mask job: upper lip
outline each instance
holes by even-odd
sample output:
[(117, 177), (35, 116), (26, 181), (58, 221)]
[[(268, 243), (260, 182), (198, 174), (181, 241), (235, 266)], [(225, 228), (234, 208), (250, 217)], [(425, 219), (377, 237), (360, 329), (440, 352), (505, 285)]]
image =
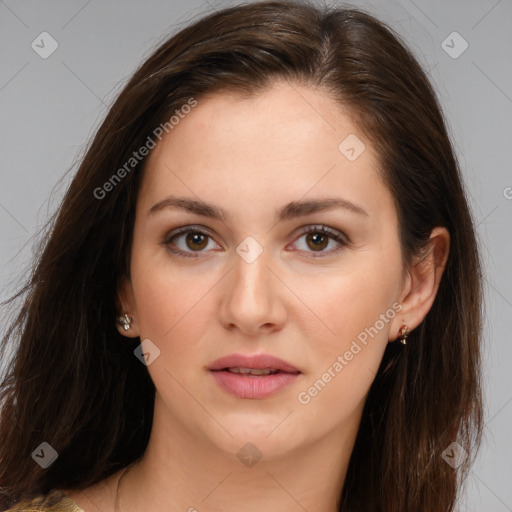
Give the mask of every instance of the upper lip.
[(279, 370), (288, 373), (301, 373), (299, 369), (287, 362), (270, 354), (262, 353), (264, 354), (246, 355), (236, 353), (222, 357), (213, 362), (208, 368), (210, 370), (222, 370), (236, 367), (240, 368), (263, 369), (269, 368)]

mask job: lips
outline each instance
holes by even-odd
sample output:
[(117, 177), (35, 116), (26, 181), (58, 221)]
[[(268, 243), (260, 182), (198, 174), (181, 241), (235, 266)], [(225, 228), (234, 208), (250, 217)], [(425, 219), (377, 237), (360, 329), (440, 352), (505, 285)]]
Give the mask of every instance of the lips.
[(209, 366), (209, 369), (213, 371), (222, 370), (227, 370), (231, 368), (243, 368), (260, 370), (269, 369), (277, 370), (281, 372), (293, 374), (300, 373), (299, 369), (287, 362), (269, 354), (257, 354), (252, 356), (240, 354), (231, 354), (217, 360)]
[(233, 354), (217, 360), (208, 367), (217, 384), (225, 391), (239, 398), (252, 399), (260, 399), (265, 398), (283, 389), (295, 381), (301, 372), (296, 367), (285, 361), (269, 354), (259, 354), (250, 356), (241, 354)]

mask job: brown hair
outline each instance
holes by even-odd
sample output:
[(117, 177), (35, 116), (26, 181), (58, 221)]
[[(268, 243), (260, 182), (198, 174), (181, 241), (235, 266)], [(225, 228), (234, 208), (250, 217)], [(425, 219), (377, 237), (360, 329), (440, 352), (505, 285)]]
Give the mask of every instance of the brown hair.
[[(0, 388), (2, 413), (0, 423), (0, 505), (11, 505), (16, 501), (58, 488), (86, 488), (143, 456), (152, 425), (154, 386), (146, 369), (132, 353), (140, 339), (128, 341), (115, 328), (117, 285), (122, 275), (129, 275), (129, 260), (136, 199), (146, 159), (141, 161), (101, 200), (94, 193), (142, 146), (154, 129), (190, 99), (224, 89), (252, 94), (270, 87), (277, 79), (323, 89), (352, 112), (358, 125), (377, 150), (383, 177), (396, 202), (403, 256), (407, 266), (424, 247), (434, 226), (445, 226), (451, 235), (450, 252), (437, 296), (424, 321), (409, 336), (406, 351), (397, 343), (388, 344), (378, 373), (370, 389), (340, 501), (340, 511), (427, 512), (452, 511), (461, 485), (479, 444), (482, 428), (480, 357), (482, 286), (478, 244), (459, 169), (438, 102), (426, 75), (398, 35), (381, 22), (359, 9), (320, 7), (304, 2), (268, 1), (228, 8), (204, 17), (167, 40), (140, 67), (115, 101), (84, 157), (56, 215), (51, 220), (39, 254), (26, 285), (7, 303), (23, 297), (24, 303), (3, 340), (2, 352), (10, 339), (17, 342), (15, 354)], [(43, 471), (30, 455), (45, 440), (59, 453), (54, 463)], [(440, 455), (453, 442), (458, 442), (470, 455), (456, 471)]]

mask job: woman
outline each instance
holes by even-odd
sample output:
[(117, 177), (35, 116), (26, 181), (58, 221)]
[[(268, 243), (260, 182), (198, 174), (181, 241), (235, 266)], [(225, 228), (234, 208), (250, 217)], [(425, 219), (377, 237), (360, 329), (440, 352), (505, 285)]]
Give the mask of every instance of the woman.
[(392, 30), (361, 10), (324, 8), (298, 2), (262, 2), (225, 9), (201, 19), (168, 40), (140, 67), (114, 104), (95, 137), (59, 209), (26, 287), (24, 305), (4, 340), (19, 339), (15, 357), (2, 384), (0, 483), (4, 508), (78, 511), (193, 510), (451, 511), (480, 440), (482, 424), (480, 385), (481, 273), (475, 231), (454, 153), (436, 97), (421, 67)]

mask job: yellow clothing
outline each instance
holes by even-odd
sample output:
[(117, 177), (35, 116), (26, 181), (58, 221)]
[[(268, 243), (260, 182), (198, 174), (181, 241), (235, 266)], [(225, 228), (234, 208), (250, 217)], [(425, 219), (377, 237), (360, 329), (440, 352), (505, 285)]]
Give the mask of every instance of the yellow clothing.
[(13, 507), (4, 512), (85, 512), (78, 505), (61, 491), (57, 490), (54, 490), (47, 494), (39, 496), (31, 500), (23, 500)]

